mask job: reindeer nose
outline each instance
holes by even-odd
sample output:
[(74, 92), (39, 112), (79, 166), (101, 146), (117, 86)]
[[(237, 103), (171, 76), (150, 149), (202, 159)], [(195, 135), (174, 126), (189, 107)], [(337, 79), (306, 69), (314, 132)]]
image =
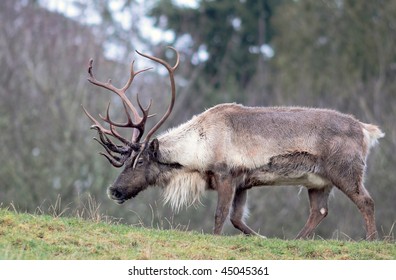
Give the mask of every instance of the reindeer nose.
[(123, 195), (120, 191), (116, 190), (112, 190), (112, 196), (116, 197), (114, 198), (120, 199)]
[(124, 198), (124, 194), (119, 190), (116, 188), (112, 186), (110, 186), (107, 191), (108, 197), (113, 200), (115, 200), (118, 204), (122, 204), (125, 200)]

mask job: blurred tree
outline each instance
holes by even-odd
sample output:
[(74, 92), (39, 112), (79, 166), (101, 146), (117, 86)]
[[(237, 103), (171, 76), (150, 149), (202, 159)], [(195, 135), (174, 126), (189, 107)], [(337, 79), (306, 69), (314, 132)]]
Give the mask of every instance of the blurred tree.
[[(376, 109), (376, 106), (382, 107), (380, 96), (388, 93), (383, 89), (386, 84), (393, 83), (395, 72), (396, 38), (395, 27), (396, 3), (392, 1), (355, 1), (351, 0), (337, 1), (322, 1), (307, 0), (303, 1), (290, 1), (278, 9), (273, 21), (278, 33), (273, 43), (277, 53), (275, 61), (280, 73), (278, 83), (287, 92), (293, 93), (296, 87), (306, 90), (305, 94), (321, 97), (323, 103), (331, 102), (336, 96), (338, 100), (337, 107), (356, 112), (357, 107), (346, 107), (354, 105), (344, 101), (361, 95), (357, 106), (363, 106), (363, 114), (374, 113), (380, 118), (381, 110)], [(374, 107), (364, 108), (370, 104)], [(371, 91), (363, 94), (367, 90)]]
[[(79, 133), (87, 128), (88, 121), (78, 119), (82, 116), (80, 105), (83, 101), (88, 89), (84, 73), (89, 56), (102, 53), (102, 48), (89, 28), (83, 26), (56, 13), (51, 13), (32, 2), (1, 0), (0, 17), (1, 24), (0, 33), (0, 62), (3, 66), (0, 76), (0, 96), (2, 101), (0, 105), (0, 127), (2, 131), (2, 144), (0, 148), (1, 158), (6, 161), (0, 166), (0, 200), (5, 202), (14, 200), (22, 209), (33, 210), (46, 199), (54, 199), (59, 194), (67, 201), (73, 201), (77, 195), (94, 186), (103, 185), (100, 181), (104, 179), (109, 172), (100, 165), (94, 157), (95, 152), (80, 148), (89, 139), (87, 134)], [(85, 104), (97, 104), (88, 99)], [(102, 176), (94, 176), (97, 172)]]
[(137, 46), (141, 46), (145, 39), (141, 34), (141, 26), (140, 22), (143, 15), (143, 9), (141, 5), (137, 4), (135, 0), (119, 0), (115, 1), (97, 0), (91, 0), (71, 1), (66, 4), (61, 2), (57, 2), (46, 0), (36, 0), (44, 7), (51, 7), (51, 9), (57, 11), (66, 15), (82, 25), (89, 26), (96, 38), (102, 42), (107, 57), (120, 61), (124, 61), (134, 51)]
[(171, 30), (176, 33), (175, 40), (171, 44), (187, 44), (190, 63), (194, 65), (203, 64), (202, 70), (199, 78), (204, 81), (205, 86), (210, 85), (213, 90), (228, 92), (221, 98), (239, 101), (244, 101), (244, 93), (240, 90), (247, 86), (263, 63), (272, 56), (270, 44), (274, 34), (271, 20), (275, 8), (284, 1), (249, 1), (227, 1), (223, 0), (215, 1), (198, 1), (199, 8), (180, 6), (169, 0), (156, 2), (149, 14), (154, 17), (156, 26), (166, 30)]

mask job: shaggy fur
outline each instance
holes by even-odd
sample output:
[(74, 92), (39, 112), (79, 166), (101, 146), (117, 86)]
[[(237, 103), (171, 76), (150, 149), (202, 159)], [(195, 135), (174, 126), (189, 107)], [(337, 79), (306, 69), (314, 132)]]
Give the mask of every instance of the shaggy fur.
[(304, 238), (310, 235), (316, 227), (328, 213), (327, 199), (333, 185), (345, 193), (357, 206), (363, 215), (366, 225), (366, 239), (373, 239), (377, 235), (374, 217), (374, 203), (363, 184), (366, 160), (369, 151), (384, 134), (377, 126), (360, 122), (352, 116), (343, 114), (333, 110), (295, 107), (246, 107), (235, 104), (220, 104), (194, 117), (189, 121), (160, 135), (142, 154), (145, 159), (141, 168), (132, 169), (128, 166), (109, 190), (109, 196), (120, 204), (150, 185), (162, 186), (164, 193), (164, 201), (169, 203), (177, 211), (184, 205), (190, 205), (197, 202), (206, 189), (212, 189), (218, 192), (218, 204), (215, 217), (215, 233), (220, 233), (224, 222), (230, 212), (230, 219), (234, 226), (246, 234), (256, 234), (253, 230), (246, 226), (243, 220), (246, 208), (247, 190), (255, 186), (270, 185), (302, 185), (308, 188), (311, 209), (308, 221), (297, 237)]

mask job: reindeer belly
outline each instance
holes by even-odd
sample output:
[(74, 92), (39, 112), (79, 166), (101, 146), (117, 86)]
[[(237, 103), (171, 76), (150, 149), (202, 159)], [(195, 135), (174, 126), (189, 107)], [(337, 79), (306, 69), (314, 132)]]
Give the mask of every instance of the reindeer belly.
[(324, 177), (320, 175), (312, 173), (297, 172), (288, 174), (279, 174), (272, 172), (256, 172), (253, 176), (249, 176), (247, 180), (246, 187), (262, 186), (269, 185), (284, 185), (282, 186), (291, 185), (300, 185), (304, 186), (308, 188), (323, 188), (332, 184), (330, 181)]
[(314, 155), (307, 152), (294, 152), (270, 157), (268, 164), (265, 165), (250, 172), (247, 182), (247, 185), (253, 186), (264, 185), (303, 185), (309, 188), (321, 188), (332, 184), (322, 173), (322, 168), (319, 159)]

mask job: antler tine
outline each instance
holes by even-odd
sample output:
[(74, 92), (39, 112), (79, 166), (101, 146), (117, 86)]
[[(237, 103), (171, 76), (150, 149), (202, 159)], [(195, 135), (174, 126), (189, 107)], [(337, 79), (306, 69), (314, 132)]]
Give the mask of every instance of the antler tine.
[[(105, 156), (112, 165), (116, 167), (121, 167), (127, 159), (131, 152), (130, 148), (128, 148), (114, 144), (107, 135), (110, 135), (115, 137), (120, 136), (113, 128), (114, 127), (110, 126), (110, 130), (106, 129), (86, 110), (84, 106), (82, 106), (85, 113), (88, 117), (95, 124), (90, 127), (97, 130), (100, 138), (100, 140), (94, 137), (97, 142), (103, 146), (108, 154), (100, 152), (101, 155)], [(120, 154), (121, 158), (113, 154), (112, 152)], [(121, 139), (118, 140), (122, 141)]]
[(114, 155), (109, 156), (109, 155), (102, 152), (99, 152), (99, 154), (105, 156), (110, 163), (115, 167), (117, 168), (122, 167), (126, 160), (126, 158), (124, 159), (119, 159), (119, 157), (115, 157)]
[(137, 96), (137, 102), (139, 107), (145, 116), (146, 115), (148, 117), (152, 115), (148, 115), (149, 110), (151, 107), (152, 103), (152, 99), (150, 99), (149, 104), (146, 108), (143, 107), (141, 103), (139, 97), (139, 93)]
[(153, 115), (148, 115), (150, 108), (152, 104), (152, 100), (150, 100), (150, 102), (146, 109), (144, 108), (141, 103), (138, 94), (137, 98), (137, 102), (139, 107), (143, 114), (143, 115), (138, 123), (134, 123), (132, 120), (130, 115), (128, 111), (127, 105), (123, 101), (123, 106), (126, 114), (127, 116), (127, 122), (125, 123), (118, 123), (111, 120), (110, 117), (109, 111), (110, 105), (110, 101), (109, 103), (106, 110), (106, 117), (99, 115), (102, 120), (111, 125), (111, 127), (110, 132), (115, 131), (116, 135), (114, 135), (124, 143), (130, 142), (120, 136), (116, 131), (114, 127), (122, 127), (126, 128), (127, 127), (134, 128), (138, 130), (138, 133), (134, 134), (133, 135), (132, 140), (132, 144), (135, 143), (137, 144), (142, 136), (143, 136), (145, 127), (145, 124), (148, 118), (152, 116)]
[[(95, 136), (94, 138), (100, 145), (104, 147), (107, 153), (108, 154), (106, 154), (102, 152), (98, 153), (106, 157), (113, 166), (117, 167), (117, 168), (122, 166), (128, 158), (132, 152), (129, 146), (125, 147), (123, 146), (119, 146), (115, 144), (103, 133), (98, 129), (99, 137), (100, 135), (100, 140), (98, 140)], [(120, 154), (121, 157), (120, 157), (116, 155), (112, 152)]]
[[(82, 106), (85, 113), (94, 124), (91, 127), (91, 129), (97, 129), (100, 139), (93, 138), (103, 146), (110, 155), (114, 157), (114, 155), (109, 152), (109, 150), (113, 152), (121, 154), (125, 154), (129, 153), (129, 149), (122, 146), (119, 146), (112, 142), (107, 136), (108, 135), (112, 136), (116, 138), (129, 147), (136, 150), (138, 149), (138, 147), (124, 138), (115, 130), (113, 125), (111, 124), (111, 120), (104, 118), (100, 115), (101, 118), (110, 124), (110, 130), (105, 128), (88, 112), (84, 106)], [(109, 115), (108, 113), (109, 107), (108, 105), (107, 112), (107, 116)]]
[(102, 120), (111, 125), (118, 127), (134, 127), (133, 122), (130, 115), (128, 111), (125, 103), (123, 102), (124, 109), (127, 116), (127, 122), (125, 123), (117, 123), (111, 120), (110, 118), (109, 111), (110, 107), (110, 103), (109, 101), (106, 111), (106, 117), (99, 115)]
[(178, 52), (175, 48), (168, 46), (168, 48), (172, 49), (176, 54), (176, 61), (174, 66), (172, 66), (165, 61), (156, 57), (141, 53), (142, 52), (136, 51), (139, 55), (140, 55), (158, 63), (162, 65), (168, 70), (171, 87), (171, 99), (170, 103), (166, 112), (160, 120), (147, 134), (143, 142), (146, 143), (150, 140), (151, 136), (155, 133), (166, 120), (169, 116), (172, 111), (174, 105), (176, 94), (176, 87), (174, 77), (174, 72), (178, 66), (180, 61), (179, 53)]
[[(109, 143), (112, 143), (111, 141), (107, 142), (104, 143), (102, 137), (99, 141), (95, 136), (93, 139), (98, 142), (101, 146), (105, 148), (106, 152), (110, 155), (115, 159), (119, 161), (120, 159), (119, 157), (111, 153), (113, 152), (118, 153), (122, 155), (126, 154), (128, 152), (124, 147), (116, 146), (117, 145), (112, 146), (111, 144), (109, 145)], [(108, 145), (106, 145), (107, 143)]]
[(106, 83), (98, 81), (95, 77), (93, 73), (93, 61), (92, 57), (89, 61), (89, 65), (88, 69), (89, 77), (86, 79), (90, 82), (95, 85), (102, 87), (111, 91), (119, 95), (120, 91), (121, 90), (117, 88), (113, 85), (112, 84), (110, 78)]
[(93, 73), (93, 61), (92, 57), (89, 61), (88, 73), (89, 73), (88, 81), (95, 85), (102, 87), (111, 91), (118, 95), (122, 100), (124, 102), (125, 102), (128, 107), (132, 112), (136, 121), (138, 122), (142, 119), (141, 118), (136, 109), (131, 102), (127, 97), (125, 93), (128, 89), (137, 75), (141, 73), (149, 70), (152, 69), (151, 67), (140, 70), (136, 72), (134, 70), (134, 62), (136, 61), (132, 61), (130, 68), (130, 75), (128, 80), (125, 85), (121, 88), (117, 88), (112, 84), (110, 78), (106, 83), (98, 81), (95, 77)]
[(130, 77), (125, 85), (121, 90), (124, 92), (129, 88), (133, 81), (134, 77), (141, 73), (152, 69), (152, 67), (150, 67), (140, 70), (136, 72), (134, 70), (134, 66), (135, 60), (133, 60), (130, 67)]
[(138, 129), (140, 133), (136, 136), (135, 141), (138, 142), (139, 142), (144, 133), (145, 128), (145, 124), (147, 120), (151, 115), (148, 115), (150, 109), (152, 104), (152, 99), (150, 99), (150, 101), (147, 107), (145, 109), (142, 105), (139, 98), (139, 95), (137, 95), (137, 102), (139, 107), (143, 114), (143, 116), (141, 120), (137, 125), (136, 123), (136, 128)]
[(91, 128), (95, 128), (104, 133), (110, 135), (112, 135), (111, 131), (107, 129), (106, 129), (90, 114), (83, 105), (81, 105), (83, 109), (83, 110), (88, 117), (88, 118), (95, 124), (91, 126)]
[(133, 81), (134, 77), (141, 73), (152, 69), (152, 67), (150, 67), (140, 70), (136, 72), (134, 70), (134, 62), (135, 62), (134, 60), (131, 64), (130, 71), (130, 77), (129, 79), (123, 88), (121, 89), (124, 93), (125, 98), (122, 98), (123, 102), (131, 109), (134, 115), (136, 122), (141, 122), (141, 120), (145, 117), (140, 117), (140, 116), (137, 112), (137, 111), (128, 98), (126, 98), (125, 93), (128, 88), (129, 88)]
[[(90, 118), (93, 123), (95, 124), (90, 127), (96, 129), (101, 133), (102, 133), (113, 136), (120, 140), (123, 143), (127, 145), (131, 144), (129, 142), (129, 141), (124, 138), (115, 130), (113, 125), (110, 123), (112, 123), (111, 120), (104, 118), (100, 115), (99, 116), (108, 123), (110, 124), (110, 130), (103, 127), (86, 109), (83, 105), (82, 107), (86, 115)], [(108, 112), (110, 104), (110, 102), (107, 108), (107, 118), (108, 116)], [(108, 141), (112, 142), (109, 140), (108, 140)]]

